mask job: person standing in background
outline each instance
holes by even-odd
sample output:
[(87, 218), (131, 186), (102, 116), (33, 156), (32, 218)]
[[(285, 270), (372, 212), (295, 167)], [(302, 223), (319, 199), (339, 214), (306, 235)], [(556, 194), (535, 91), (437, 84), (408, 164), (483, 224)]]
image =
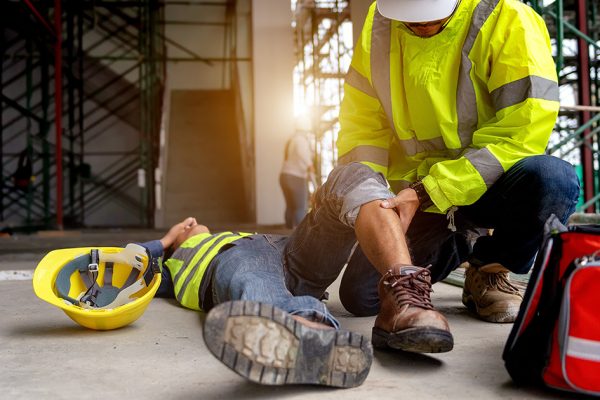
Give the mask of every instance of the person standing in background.
[(292, 136), (287, 142), (285, 147), (284, 160), (280, 175), (280, 183), (284, 196), (286, 204), (285, 219), (285, 224), (287, 228), (292, 229), (296, 227), (307, 213), (309, 192), (308, 187), (309, 178), (314, 182), (314, 168), (309, 137), (306, 132), (300, 131)]

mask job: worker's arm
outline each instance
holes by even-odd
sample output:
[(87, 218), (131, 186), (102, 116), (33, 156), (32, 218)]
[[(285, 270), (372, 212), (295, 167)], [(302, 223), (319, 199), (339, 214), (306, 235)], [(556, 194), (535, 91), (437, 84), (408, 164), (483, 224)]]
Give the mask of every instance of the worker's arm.
[(148, 250), (148, 251), (153, 258), (158, 258), (163, 256), (165, 252), (174, 244), (178, 236), (188, 231), (194, 226), (198, 225), (194, 217), (188, 217), (183, 221), (172, 226), (166, 234), (160, 239), (153, 240), (142, 243), (138, 243)]

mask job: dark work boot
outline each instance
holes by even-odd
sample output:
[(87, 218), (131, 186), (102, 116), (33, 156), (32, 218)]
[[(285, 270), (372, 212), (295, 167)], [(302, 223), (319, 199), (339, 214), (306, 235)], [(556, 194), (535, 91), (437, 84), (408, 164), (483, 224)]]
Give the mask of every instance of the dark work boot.
[(231, 301), (216, 306), (208, 313), (204, 327), (204, 340), (211, 353), (233, 371), (251, 381), (265, 385), (310, 384), (347, 388), (361, 385), (367, 377), (372, 361), (372, 347), (368, 340), (358, 333), (340, 330), (314, 322), (302, 323), (303, 318), (296, 318), (290, 314), (269, 304), (265, 304), (249, 301)]
[(449, 330), (448, 322), (442, 314), (435, 311), (430, 299), (431, 283), (430, 270), (413, 266), (401, 266), (387, 272), (381, 279), (378, 286), (378, 291), (381, 303), (381, 309), (376, 319), (372, 334), (372, 343), (377, 348), (391, 348), (410, 352), (427, 353), (447, 352), (453, 348), (453, 337)]

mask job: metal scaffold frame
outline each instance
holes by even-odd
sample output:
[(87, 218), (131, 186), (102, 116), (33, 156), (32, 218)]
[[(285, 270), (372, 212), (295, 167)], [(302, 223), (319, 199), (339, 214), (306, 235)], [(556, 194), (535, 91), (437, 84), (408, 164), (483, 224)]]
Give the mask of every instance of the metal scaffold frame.
[[(0, 136), (2, 158), (0, 163), (2, 196), (0, 208), (0, 219), (4, 220), (7, 215), (20, 217), (26, 226), (43, 227), (51, 226), (62, 228), (63, 224), (63, 135), (71, 139), (78, 136), (82, 129), (74, 123), (77, 103), (81, 103), (76, 64), (65, 73), (62, 66), (64, 61), (71, 62), (75, 54), (81, 51), (81, 15), (78, 9), (71, 13), (67, 21), (63, 20), (62, 6), (67, 2), (55, 1), (35, 2), (24, 0), (22, 3), (3, 4), (3, 25), (1, 50), (2, 60), (2, 120)], [(69, 124), (63, 129), (63, 116), (68, 115)], [(69, 109), (63, 113), (63, 102), (68, 101)], [(54, 127), (54, 144), (49, 131)], [(70, 40), (66, 43), (62, 40), (65, 33)], [(52, 184), (56, 188), (53, 199), (51, 191)], [(70, 192), (75, 190), (70, 184)]]
[[(0, 79), (2, 120), (0, 126), (0, 191), (0, 228), (31, 230), (83, 226), (88, 218), (109, 207), (119, 207), (137, 218), (134, 226), (153, 227), (158, 195), (156, 171), (159, 165), (161, 128), (168, 62), (201, 63), (222, 68), (222, 83), (236, 92), (236, 113), (244, 161), (247, 204), (253, 209), (254, 171), (252, 119), (252, 103), (240, 100), (241, 80), (252, 90), (251, 78), (238, 76), (238, 65), (251, 62), (251, 57), (238, 51), (238, 20), (246, 17), (247, 35), (251, 39), (251, 14), (249, 0), (200, 1), (196, 0), (21, 0), (3, 3), (0, 43)], [(206, 57), (165, 35), (166, 26), (200, 26), (207, 25), (223, 27), (223, 50), (221, 56)], [(224, 9), (219, 20), (174, 20), (165, 17), (167, 7), (188, 7), (196, 11), (207, 7)], [(129, 137), (121, 147), (105, 145), (122, 133)], [(177, 50), (177, 55), (168, 57), (167, 46)], [(114, 226), (123, 226), (122, 221), (114, 220)], [(203, 17), (203, 11), (189, 14)]]
[[(158, 133), (164, 77), (164, 46), (160, 34), (161, 25), (154, 21), (160, 19), (163, 8), (158, 0), (138, 2), (57, 0), (53, 2), (25, 0), (11, 3), (13, 8), (4, 10), (6, 18), (18, 18), (26, 27), (5, 25), (2, 38), (11, 37), (11, 43), (2, 43), (2, 165), (2, 200), (0, 220), (6, 221), (13, 227), (27, 230), (81, 226), (87, 216), (113, 201), (124, 203), (137, 212), (141, 208), (140, 226), (152, 226), (152, 214), (145, 209), (152, 205), (153, 193), (149, 188), (153, 181), (145, 182), (138, 199), (127, 192), (138, 171), (151, 168), (158, 158), (155, 151)], [(95, 151), (87, 143), (111, 131), (106, 122), (110, 119), (111, 109), (129, 106), (137, 116), (140, 127), (139, 151)], [(24, 143), (31, 166), (30, 182), (21, 182), (19, 188), (13, 184), (18, 155), (14, 150)], [(136, 60), (133, 66), (118, 73), (113, 71), (92, 89), (89, 84), (100, 74), (107, 74), (112, 63), (128, 55)], [(107, 162), (93, 170), (88, 162), (89, 157), (121, 157), (115, 162)], [(30, 120), (36, 120), (40, 126), (36, 133), (31, 128)], [(22, 38), (20, 32), (32, 32), (32, 38)], [(54, 125), (54, 139), (48, 136), (50, 125)], [(50, 85), (51, 75), (54, 81), (53, 94)], [(34, 36), (37, 31), (45, 32), (42, 36)], [(26, 94), (18, 93), (26, 85)], [(48, 53), (53, 45), (53, 57)], [(7, 82), (4, 75), (12, 75)], [(118, 90), (119, 85), (129, 90)], [(139, 107), (130, 105), (139, 102)]]
[[(339, 129), (338, 115), (343, 93), (343, 86), (345, 74), (350, 64), (352, 48), (349, 2), (338, 0), (299, 0), (293, 4), (294, 14), (293, 24), (295, 39), (295, 46), (297, 62), (294, 75), (295, 83), (295, 98), (297, 114), (307, 114), (310, 121), (310, 129), (315, 135), (314, 151), (316, 176), (319, 185), (335, 164), (338, 156), (335, 143)], [(306, 115), (297, 115), (298, 118), (306, 118)]]
[(600, 190), (598, 174), (600, 168), (598, 154), (598, 139), (600, 115), (600, 49), (599, 34), (600, 22), (599, 18), (600, 4), (595, 0), (557, 0), (551, 1), (532, 0), (530, 5), (543, 16), (547, 23), (555, 51), (555, 59), (561, 94), (561, 110), (555, 132), (546, 153), (566, 159), (577, 166), (582, 185), (582, 192), (578, 210), (585, 212), (598, 212), (600, 207)]

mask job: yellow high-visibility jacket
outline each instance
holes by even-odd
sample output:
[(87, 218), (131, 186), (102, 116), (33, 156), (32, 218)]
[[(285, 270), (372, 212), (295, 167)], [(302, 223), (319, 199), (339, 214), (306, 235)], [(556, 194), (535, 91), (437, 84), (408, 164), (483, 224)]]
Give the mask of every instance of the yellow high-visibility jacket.
[(345, 94), (340, 113), (341, 128), (337, 143), (340, 164), (359, 161), (384, 174), (396, 193), (412, 182), (421, 179), (434, 204), (428, 211), (446, 212), (450, 207), (472, 204), (506, 171), (524, 157), (544, 153), (559, 109), (557, 78), (547, 29), (542, 19), (529, 7), (516, 0), (462, 0), (455, 13), (441, 32), (429, 38), (417, 37), (401, 22), (382, 17), (372, 3), (361, 36), (356, 46), (345, 84)]

